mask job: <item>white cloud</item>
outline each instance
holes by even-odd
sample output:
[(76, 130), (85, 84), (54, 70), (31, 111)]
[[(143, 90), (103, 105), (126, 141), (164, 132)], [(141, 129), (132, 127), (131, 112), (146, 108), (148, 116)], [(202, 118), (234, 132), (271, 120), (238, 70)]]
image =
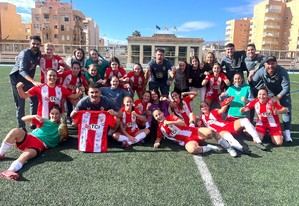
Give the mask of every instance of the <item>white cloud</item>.
[(205, 21), (188, 21), (190, 22), (186, 22), (181, 25), (177, 27), (177, 32), (189, 32), (193, 31), (202, 30), (213, 27), (214, 25), (214, 23)]
[(264, 0), (246, 0), (244, 5), (233, 7), (231, 7), (225, 8), (225, 10), (231, 13), (241, 16), (246, 16), (246, 17), (254, 15), (253, 14), (253, 12), (254, 6)]
[(29, 13), (19, 13), (17, 14), (21, 15), (22, 19), (22, 22), (26, 23), (30, 23), (31, 21), (31, 14)]
[(0, 2), (6, 2), (16, 5), (17, 9), (19, 7), (23, 9), (29, 11), (27, 12), (31, 12), (31, 7), (32, 9), (35, 5), (35, 1), (33, 0), (0, 0)]
[(179, 26), (167, 27), (161, 27), (161, 29), (159, 30), (156, 29), (155, 33), (160, 34), (166, 34), (183, 33), (195, 31), (202, 30), (210, 28), (214, 26), (214, 23), (206, 21), (187, 21), (189, 22), (185, 22)]
[(32, 9), (35, 5), (35, 1), (33, 0), (0, 0), (0, 2), (5, 2), (10, 3), (16, 5), (17, 9), (17, 13), (21, 15), (22, 19), (22, 21), (27, 23), (31, 22), (31, 7)]

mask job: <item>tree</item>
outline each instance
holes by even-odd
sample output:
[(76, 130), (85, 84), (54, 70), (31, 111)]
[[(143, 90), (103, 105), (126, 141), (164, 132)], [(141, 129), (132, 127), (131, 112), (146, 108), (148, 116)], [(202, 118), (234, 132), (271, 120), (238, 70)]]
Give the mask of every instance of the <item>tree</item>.
[(135, 30), (132, 34), (132, 36), (139, 37), (141, 37), (141, 33), (139, 31)]

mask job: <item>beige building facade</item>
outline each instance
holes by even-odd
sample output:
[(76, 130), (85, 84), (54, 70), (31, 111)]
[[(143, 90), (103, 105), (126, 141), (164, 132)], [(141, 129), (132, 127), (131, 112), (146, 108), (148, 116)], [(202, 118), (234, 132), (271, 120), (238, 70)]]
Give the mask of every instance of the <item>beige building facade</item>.
[(21, 17), (20, 15), (16, 13), (16, 6), (12, 4), (8, 3), (0, 3), (0, 41), (22, 41), (26, 40), (26, 35), (25, 24), (22, 23)]
[(255, 43), (257, 50), (277, 50), (282, 49), (282, 44), (284, 37), (284, 28), (283, 21), (284, 23), (285, 2), (278, 0), (266, 0), (254, 6), (254, 15), (252, 19), (252, 22), (250, 36), (250, 40), (248, 41)]
[(177, 65), (179, 60), (185, 60), (190, 63), (190, 57), (195, 56), (199, 57), (201, 60), (202, 52), (202, 47), (203, 39), (199, 38), (179, 38), (172, 34), (155, 34), (151, 37), (135, 36), (128, 36), (128, 58), (127, 63), (134, 63), (147, 64), (155, 55), (155, 48), (163, 48), (165, 51), (165, 56), (172, 64)]
[(299, 0), (266, 0), (261, 2), (254, 7), (254, 15), (252, 19), (249, 37), (249, 42), (255, 43), (257, 50), (282, 50), (295, 51), (299, 49), (298, 43), (299, 43)]
[(286, 3), (285, 16), (286, 23), (284, 24), (288, 25), (286, 29), (287, 33), (285, 38), (285, 42), (282, 43), (285, 43), (287, 46), (288, 50), (293, 51), (299, 50), (299, 0), (291, 0)]
[(245, 50), (248, 43), (250, 27), (251, 19), (249, 18), (244, 18), (242, 19), (235, 20), (235, 19), (227, 21), (226, 23), (225, 42), (228, 43), (234, 43), (236, 50)]

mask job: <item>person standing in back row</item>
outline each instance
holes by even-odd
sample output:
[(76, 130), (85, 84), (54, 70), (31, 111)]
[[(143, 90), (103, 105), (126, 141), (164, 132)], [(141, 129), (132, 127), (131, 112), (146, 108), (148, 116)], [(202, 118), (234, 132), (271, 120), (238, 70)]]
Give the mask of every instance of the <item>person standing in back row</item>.
[(148, 64), (147, 71), (146, 69), (145, 76), (146, 82), (149, 81), (149, 90), (160, 89), (161, 94), (164, 96), (168, 96), (170, 84), (171, 82), (167, 75), (170, 75), (173, 79), (173, 74), (172, 70), (176, 69), (175, 68), (168, 60), (164, 58), (164, 53), (165, 53), (164, 49), (160, 48), (157, 48), (156, 51), (155, 55), (155, 59), (152, 59)]
[[(20, 97), (17, 90), (16, 86), (18, 82), (22, 82), (26, 91), (32, 87), (35, 86), (41, 85), (41, 83), (34, 80), (35, 73), (36, 67), (40, 62), (41, 54), (40, 50), (41, 42), (41, 38), (38, 36), (30, 36), (30, 48), (25, 49), (20, 52), (16, 58), (16, 62), (9, 75), (10, 79), (11, 86), (16, 108), (16, 115), (19, 128), (25, 128), (25, 122), (21, 119), (25, 114), (25, 100)], [(37, 104), (38, 102), (37, 97), (30, 97), (30, 112), (33, 116), (37, 111)], [(33, 125), (29, 126), (34, 129), (36, 127)]]

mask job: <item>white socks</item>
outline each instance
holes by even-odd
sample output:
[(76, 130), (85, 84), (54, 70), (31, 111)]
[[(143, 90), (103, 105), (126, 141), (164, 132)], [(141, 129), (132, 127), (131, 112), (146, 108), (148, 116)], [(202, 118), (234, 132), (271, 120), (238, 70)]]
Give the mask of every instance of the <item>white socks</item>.
[(262, 142), (255, 128), (247, 118), (241, 118), (240, 121), (240, 125), (245, 128), (246, 132), (250, 133), (249, 134), (253, 139), (253, 141), (257, 143), (261, 143)]
[(143, 132), (139, 133), (139, 134), (135, 136), (135, 142), (133, 143), (137, 143), (144, 139), (146, 137), (146, 133), (144, 132)]
[(3, 141), (0, 148), (0, 156), (6, 155), (5, 154), (13, 145), (14, 144), (7, 143)]
[(15, 160), (10, 166), (8, 169), (10, 171), (16, 172), (20, 170), (23, 166), (23, 164), (17, 160)]
[(227, 132), (223, 134), (222, 133), (222, 137), (229, 142), (230, 145), (234, 148), (240, 151), (244, 150), (243, 149), (243, 146), (232, 136), (233, 135), (228, 132)]
[(124, 135), (119, 135), (118, 141), (121, 142), (126, 142), (130, 145), (135, 144), (133, 143), (137, 143), (144, 139), (146, 137), (146, 133), (144, 132), (143, 132), (139, 133), (139, 134), (135, 136), (135, 140), (134, 142), (130, 141), (128, 137)]
[(212, 150), (210, 147), (206, 146), (202, 146), (202, 153), (206, 153)]
[(123, 135), (119, 135), (118, 141), (120, 142), (124, 142), (124, 141), (128, 142), (129, 140), (127, 136)]

